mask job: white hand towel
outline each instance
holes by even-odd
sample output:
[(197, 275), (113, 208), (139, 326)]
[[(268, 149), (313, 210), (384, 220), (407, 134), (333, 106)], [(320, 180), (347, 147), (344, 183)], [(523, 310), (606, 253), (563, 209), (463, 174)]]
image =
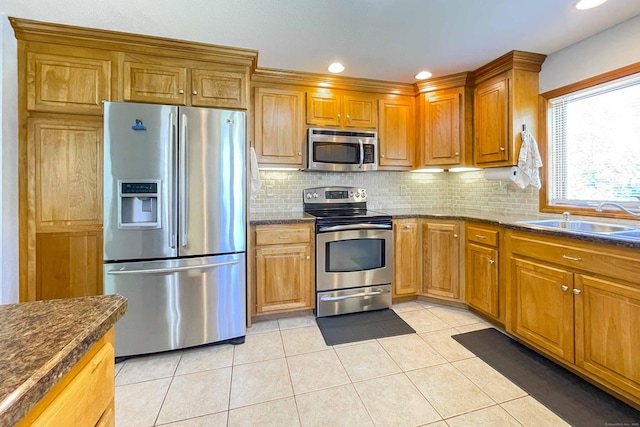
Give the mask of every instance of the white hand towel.
[(261, 187), (261, 183), (258, 166), (257, 156), (253, 147), (250, 147), (250, 196), (251, 200), (255, 200), (259, 191)]
[(542, 161), (538, 150), (537, 143), (531, 133), (525, 130), (526, 131), (522, 131), (522, 142), (518, 159), (518, 172), (515, 177), (514, 181), (520, 188), (524, 188), (530, 184), (539, 189), (541, 188), (541, 184), (538, 170), (542, 165)]

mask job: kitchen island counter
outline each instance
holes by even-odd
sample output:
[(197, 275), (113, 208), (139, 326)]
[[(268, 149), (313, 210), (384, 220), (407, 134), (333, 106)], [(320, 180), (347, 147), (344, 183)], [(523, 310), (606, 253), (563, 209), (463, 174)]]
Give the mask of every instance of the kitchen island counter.
[(0, 426), (12, 426), (21, 420), (83, 357), (114, 325), (127, 311), (127, 302), (124, 297), (117, 295), (105, 295), (78, 298), (40, 301), (17, 304), (0, 305)]

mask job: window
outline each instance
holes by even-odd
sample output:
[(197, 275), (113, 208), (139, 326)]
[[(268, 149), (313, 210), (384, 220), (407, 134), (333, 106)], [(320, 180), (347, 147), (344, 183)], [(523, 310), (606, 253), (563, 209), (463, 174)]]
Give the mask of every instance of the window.
[[(613, 201), (631, 209), (637, 209), (640, 205), (640, 72), (614, 80), (601, 77), (595, 80), (606, 80), (597, 84), (577, 84), (565, 90), (561, 89), (543, 95), (547, 102), (546, 201), (542, 206), (542, 210), (556, 212), (566, 210), (583, 214), (595, 214), (595, 206), (604, 201)], [(603, 214), (612, 217), (610, 209)]]

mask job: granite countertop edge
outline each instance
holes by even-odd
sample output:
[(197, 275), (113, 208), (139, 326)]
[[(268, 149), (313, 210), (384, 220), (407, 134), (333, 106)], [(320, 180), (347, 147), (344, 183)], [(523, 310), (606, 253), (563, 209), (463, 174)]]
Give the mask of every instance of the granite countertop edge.
[(114, 325), (125, 313), (127, 309), (127, 299), (119, 295), (98, 296), (104, 298), (112, 298), (113, 302), (105, 308), (104, 314), (87, 325), (59, 351), (48, 360), (44, 365), (34, 370), (30, 377), (5, 398), (0, 404), (0, 427), (15, 425), (34, 408), (39, 401), (76, 365), (94, 344), (98, 342)]
[[(499, 226), (509, 229), (534, 233), (554, 237), (567, 238), (587, 242), (598, 243), (625, 248), (640, 249), (640, 241), (603, 235), (598, 235), (560, 230), (543, 229), (530, 225), (519, 223), (525, 221), (553, 218), (549, 216), (517, 215), (508, 215), (478, 211), (464, 211), (450, 212), (445, 209), (441, 210), (435, 209), (388, 209), (383, 211), (395, 219), (428, 218), (447, 220), (462, 220)], [(302, 213), (292, 213), (281, 213), (261, 214), (251, 218), (250, 225), (288, 224), (292, 223), (315, 222), (314, 218)]]

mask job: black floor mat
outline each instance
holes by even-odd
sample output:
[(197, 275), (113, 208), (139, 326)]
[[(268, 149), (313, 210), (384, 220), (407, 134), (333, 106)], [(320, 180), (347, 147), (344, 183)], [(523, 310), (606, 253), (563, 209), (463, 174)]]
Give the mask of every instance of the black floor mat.
[(385, 310), (371, 311), (334, 316), (317, 318), (317, 323), (321, 331), (327, 345), (334, 345), (406, 334), (415, 333), (413, 329), (391, 309), (383, 309)]
[(531, 350), (495, 329), (491, 328), (452, 336), (453, 338), (481, 359), (513, 382), (573, 426), (638, 426), (640, 422), (640, 412), (596, 387), (560, 366)]

